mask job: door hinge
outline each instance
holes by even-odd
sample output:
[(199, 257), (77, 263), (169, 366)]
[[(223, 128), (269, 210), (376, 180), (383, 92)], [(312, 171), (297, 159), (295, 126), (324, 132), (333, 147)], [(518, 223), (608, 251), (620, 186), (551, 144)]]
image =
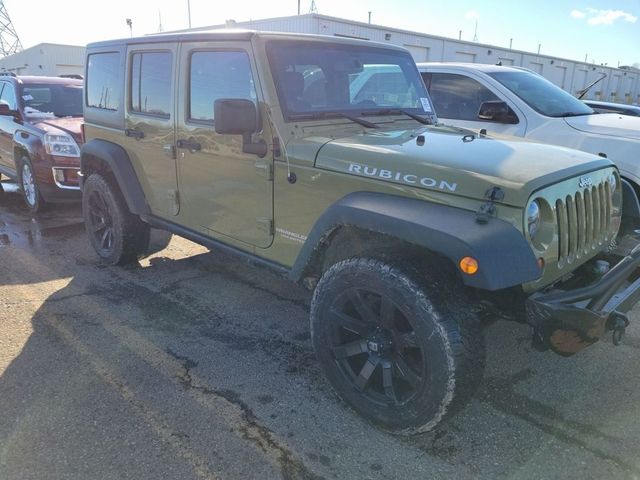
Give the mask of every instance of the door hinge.
[(273, 167), (271, 161), (256, 161), (255, 166), (257, 174), (262, 177), (269, 181), (273, 180)]
[(274, 236), (274, 224), (273, 219), (264, 217), (260, 217), (256, 219), (258, 226), (260, 230), (266, 233), (270, 236)]
[(176, 189), (172, 189), (168, 191), (169, 206), (169, 210), (172, 215), (178, 215), (180, 208), (180, 204), (179, 193)]

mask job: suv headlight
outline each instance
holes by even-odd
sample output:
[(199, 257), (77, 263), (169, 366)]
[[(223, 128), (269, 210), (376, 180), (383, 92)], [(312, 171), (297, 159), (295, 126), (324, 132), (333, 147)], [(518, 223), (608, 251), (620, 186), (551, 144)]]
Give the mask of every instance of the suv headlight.
[(540, 206), (537, 200), (533, 200), (529, 205), (527, 209), (527, 213), (526, 217), (527, 219), (528, 233), (531, 239), (533, 239), (538, 231), (540, 226), (541, 217)]
[(48, 154), (57, 156), (76, 157), (80, 157), (80, 150), (77, 144), (71, 136), (65, 133), (53, 134), (47, 133), (44, 137), (44, 143), (45, 149)]

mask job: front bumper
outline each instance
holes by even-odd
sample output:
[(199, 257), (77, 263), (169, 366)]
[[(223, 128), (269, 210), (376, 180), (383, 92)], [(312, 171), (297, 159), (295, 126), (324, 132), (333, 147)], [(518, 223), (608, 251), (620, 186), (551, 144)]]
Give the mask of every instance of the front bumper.
[(608, 330), (614, 330), (614, 341), (620, 338), (628, 322), (625, 314), (640, 300), (640, 278), (638, 270), (640, 266), (640, 243), (626, 256), (596, 282), (588, 286), (568, 291), (554, 291), (532, 295), (527, 301), (526, 308), (527, 322), (534, 327), (534, 344), (542, 349), (549, 348), (562, 355), (569, 356), (596, 342)]

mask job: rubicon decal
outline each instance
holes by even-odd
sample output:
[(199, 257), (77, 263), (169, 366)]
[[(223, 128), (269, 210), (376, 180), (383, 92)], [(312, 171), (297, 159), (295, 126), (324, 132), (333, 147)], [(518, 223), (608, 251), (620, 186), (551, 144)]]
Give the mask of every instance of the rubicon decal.
[(409, 173), (393, 171), (354, 163), (350, 163), (348, 171), (359, 175), (379, 178), (385, 180), (391, 180), (407, 184), (455, 192), (457, 188), (457, 184), (444, 180), (440, 180), (428, 177), (421, 177), (417, 175)]

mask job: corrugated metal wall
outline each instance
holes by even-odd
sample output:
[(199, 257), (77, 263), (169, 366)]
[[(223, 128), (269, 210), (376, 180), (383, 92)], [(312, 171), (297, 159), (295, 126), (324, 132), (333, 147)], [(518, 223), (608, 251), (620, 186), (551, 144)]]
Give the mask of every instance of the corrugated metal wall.
[[(545, 55), (447, 38), (376, 25), (357, 22), (316, 14), (306, 14), (298, 16), (285, 17), (236, 23), (236, 27), (265, 30), (320, 34), (351, 37), (390, 43), (403, 46), (409, 50), (417, 62), (445, 62), (449, 61), (497, 64), (525, 67), (537, 72), (567, 91), (574, 94), (605, 72), (607, 77), (591, 89), (585, 98), (630, 103), (640, 103), (640, 71), (633, 69), (628, 70), (602, 66)], [(207, 29), (225, 28), (224, 24), (202, 28)]]
[(0, 72), (12, 72), (18, 75), (35, 75), (56, 76), (64, 74), (84, 74), (84, 63), (85, 47), (43, 43), (24, 50), (16, 54), (0, 59)]

